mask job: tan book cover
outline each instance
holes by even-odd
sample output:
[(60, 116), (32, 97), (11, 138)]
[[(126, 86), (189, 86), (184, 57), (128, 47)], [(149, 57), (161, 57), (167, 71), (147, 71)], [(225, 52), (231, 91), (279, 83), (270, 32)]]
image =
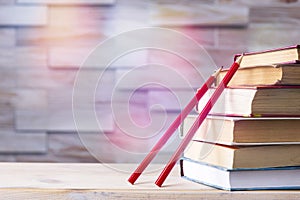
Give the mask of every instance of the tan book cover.
[[(300, 45), (296, 45), (294, 46), (293, 46), (282, 48), (273, 49), (264, 51), (256, 52), (245, 53), (241, 63), (240, 64), (240, 68), (243, 68), (257, 66), (274, 64), (293, 63), (299, 63), (300, 57)], [(235, 61), (237, 58), (241, 55), (235, 55)]]
[[(300, 130), (300, 118), (290, 118), (268, 117), (261, 117), (251, 118), (223, 116), (215, 116), (209, 115), (205, 120), (202, 125), (198, 129), (193, 138), (194, 140), (198, 140), (215, 143), (219, 143), (229, 145), (262, 145), (287, 144), (300, 144), (300, 134), (298, 130)], [(180, 136), (184, 138), (187, 133), (196, 119), (198, 115), (189, 115), (184, 121), (181, 125), (180, 130)]]
[(189, 145), (184, 152), (184, 157), (197, 161), (230, 169), (249, 168), (264, 168), (271, 167), (294, 166), (300, 166), (300, 145), (293, 144), (291, 145), (279, 145), (257, 146), (233, 146), (210, 143), (199, 141), (191, 141)]
[[(230, 88), (226, 88), (216, 103), (213, 107), (210, 113), (213, 114), (219, 115), (242, 116), (246, 117), (257, 116), (275, 116), (279, 117), (288, 116), (300, 116), (300, 86), (267, 86), (245, 87), (241, 87)], [(196, 108), (199, 111), (201, 111), (208, 101), (211, 95), (214, 91), (214, 89), (210, 89), (200, 100)]]
[[(233, 77), (230, 82), (228, 86), (251, 85), (300, 85), (300, 64), (279, 64), (277, 65), (271, 65), (257, 66), (244, 68), (240, 68)], [(217, 77), (216, 85), (219, 85), (222, 80), (225, 76), (228, 70), (226, 69), (221, 71)]]

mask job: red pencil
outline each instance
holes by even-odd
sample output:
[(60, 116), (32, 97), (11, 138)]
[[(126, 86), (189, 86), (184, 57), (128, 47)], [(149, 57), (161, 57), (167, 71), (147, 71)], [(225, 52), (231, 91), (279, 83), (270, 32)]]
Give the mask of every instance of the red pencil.
[(207, 103), (206, 105), (197, 118), (185, 137), (182, 141), (177, 149), (166, 166), (165, 167), (155, 183), (157, 186), (161, 187), (167, 177), (181, 156), (184, 150), (192, 139), (195, 134), (195, 133), (202, 123), (207, 116), (213, 106), (223, 91), (225, 87), (226, 87), (237, 70), (238, 69), (242, 59), (243, 55), (239, 57), (239, 59), (235, 62), (234, 62), (225, 76), (220, 84), (212, 95), (210, 99)]
[(211, 76), (209, 78), (201, 88), (197, 90), (197, 92), (190, 102), (188, 104), (177, 117), (173, 123), (170, 126), (165, 133), (151, 150), (149, 153), (140, 164), (137, 168), (131, 175), (128, 180), (131, 184), (134, 184), (135, 182), (149, 164), (157, 154), (160, 150), (166, 143), (168, 140), (190, 112), (195, 106), (202, 97), (207, 91), (210, 86), (214, 83), (215, 79), (220, 72), (222, 68), (218, 70)]

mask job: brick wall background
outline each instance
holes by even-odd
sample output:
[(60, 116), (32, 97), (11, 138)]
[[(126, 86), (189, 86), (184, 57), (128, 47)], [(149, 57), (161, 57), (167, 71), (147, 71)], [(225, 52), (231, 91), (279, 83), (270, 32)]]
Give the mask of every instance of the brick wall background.
[[(121, 0), (0, 0), (0, 161), (67, 162), (139, 162), (180, 110), (192, 96), (194, 90), (204, 81), (193, 75), (192, 67), (186, 67), (188, 64), (177, 57), (161, 51), (139, 51), (124, 57), (112, 65), (106, 73), (95, 102), (88, 103), (95, 104), (98, 118), (104, 129), (100, 134), (93, 126), (82, 127), (80, 139), (76, 131), (72, 113), (72, 89), (78, 68), (88, 54), (99, 42), (124, 31), (149, 26), (167, 27), (181, 32), (189, 36), (205, 47), (217, 66), (230, 66), (234, 54), (243, 52), (261, 50), (299, 44), (300, 28), (300, 4), (295, 0), (255, 0), (251, 1), (241, 0), (157, 0), (151, 1)], [(139, 66), (150, 62), (164, 64), (177, 70), (190, 80), (191, 88), (181, 84), (176, 77), (157, 67), (141, 68), (133, 74), (124, 79), (124, 75)], [(198, 68), (204, 71), (213, 70), (206, 58), (198, 55), (188, 46), (181, 46), (179, 41), (161, 41), (169, 42), (190, 54), (199, 64)], [(178, 133), (160, 155), (157, 162), (167, 159), (178, 143)], [(136, 90), (136, 84), (142, 81), (163, 81), (167, 80), (168, 89), (152, 85)], [(103, 71), (103, 67), (92, 66), (83, 72), (88, 77), (94, 78)], [(115, 96), (115, 106), (118, 110), (116, 115), (111, 110), (111, 98), (113, 92)], [(98, 161), (87, 151), (82, 141), (97, 154)], [(82, 113), (89, 112), (84, 101), (81, 107)], [(83, 113), (82, 120), (88, 124), (89, 120)], [(159, 103), (165, 110), (153, 106)], [(153, 125), (145, 129), (141, 128), (149, 123)], [(128, 104), (128, 99), (133, 91), (135, 91)], [(140, 127), (136, 128), (129, 117)], [(165, 124), (162, 128), (160, 123), (165, 120)], [(150, 137), (153, 131), (159, 133)], [(140, 139), (147, 136), (147, 140)]]

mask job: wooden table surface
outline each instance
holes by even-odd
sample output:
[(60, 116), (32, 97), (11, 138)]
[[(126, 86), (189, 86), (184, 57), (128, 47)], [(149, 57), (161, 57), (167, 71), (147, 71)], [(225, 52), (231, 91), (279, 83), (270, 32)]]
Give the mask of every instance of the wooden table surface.
[(132, 185), (127, 182), (130, 172), (136, 167), (136, 164), (92, 164), (38, 163), (0, 163), (0, 199), (40, 199), (44, 200), (49, 199), (72, 199), (76, 200), (99, 199), (195, 199), (265, 199), (300, 199), (300, 191), (295, 190), (287, 191), (253, 191), (231, 192), (214, 189), (203, 185), (194, 183), (180, 178), (179, 171), (179, 166), (175, 167), (172, 173), (168, 178), (162, 188), (158, 188), (154, 183), (163, 165), (151, 165), (147, 171), (147, 173), (142, 175), (135, 185)]

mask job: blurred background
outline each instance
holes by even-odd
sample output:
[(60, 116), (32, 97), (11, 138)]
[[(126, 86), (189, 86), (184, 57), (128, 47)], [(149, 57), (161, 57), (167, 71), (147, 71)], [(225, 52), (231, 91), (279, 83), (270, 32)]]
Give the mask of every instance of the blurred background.
[[(262, 50), (299, 44), (300, 32), (300, 3), (295, 0), (249, 0), (148, 0), (144, 1), (134, 0), (0, 0), (0, 161), (15, 162), (139, 162), (192, 96), (195, 89), (201, 86), (203, 79), (193, 75), (193, 69), (190, 64), (171, 54), (160, 51), (140, 51), (125, 56), (113, 64), (104, 74), (99, 91), (91, 104), (95, 105), (98, 118), (102, 125), (101, 132), (88, 124), (89, 119), (83, 115), (81, 120), (88, 122), (86, 127), (81, 127), (79, 138), (72, 114), (72, 90), (78, 69), (93, 48), (106, 39), (129, 30), (146, 27), (164, 27), (181, 32), (193, 39), (205, 48), (214, 62), (214, 66), (206, 61), (207, 57), (195, 53), (194, 49), (181, 45), (180, 41), (160, 41), (169, 43), (189, 53), (191, 57), (200, 64), (196, 67), (204, 72), (211, 71), (218, 66), (231, 66), (234, 54), (245, 52)], [(174, 69), (188, 79), (190, 85), (178, 84), (177, 77), (160, 68), (150, 69), (141, 67), (138, 72), (124, 79), (124, 75), (142, 65), (150, 62), (162, 64)], [(156, 162), (166, 162), (180, 140), (177, 132), (167, 147), (163, 149)], [(83, 70), (87, 77), (95, 77), (104, 70), (103, 66), (92, 66)], [(162, 82), (166, 79), (169, 81), (167, 87), (159, 87), (152, 85), (137, 88), (136, 84), (143, 80), (150, 82)], [(114, 96), (114, 106), (117, 110), (117, 115), (111, 109), (112, 96)], [(86, 107), (84, 101), (80, 108), (84, 114)], [(146, 131), (142, 133), (136, 133), (141, 129), (134, 129), (134, 125)], [(147, 137), (152, 130), (157, 132), (155, 136)], [(92, 153), (87, 150), (86, 145), (93, 149)], [(96, 159), (92, 154), (99, 154)], [(130, 133), (139, 135), (133, 137)]]

